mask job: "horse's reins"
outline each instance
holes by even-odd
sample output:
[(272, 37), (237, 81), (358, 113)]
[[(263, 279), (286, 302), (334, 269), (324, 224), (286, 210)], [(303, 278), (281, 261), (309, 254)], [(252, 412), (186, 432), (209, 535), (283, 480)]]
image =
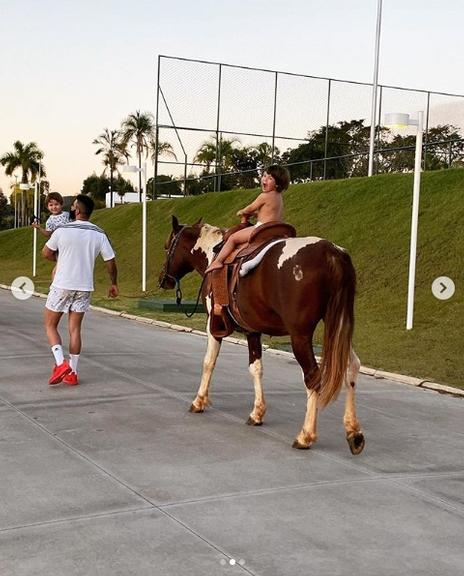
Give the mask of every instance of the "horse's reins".
[[(177, 306), (181, 307), (182, 297), (182, 291), (180, 285), (180, 280), (174, 276), (168, 273), (169, 268), (171, 261), (172, 256), (175, 250), (180, 239), (180, 237), (185, 227), (182, 227), (180, 231), (175, 235), (168, 250), (168, 253), (163, 277), (159, 282), (159, 286), (161, 286), (166, 278), (173, 280), (175, 282), (176, 290), (176, 302)], [(198, 293), (196, 302), (193, 310), (190, 314), (183, 309), (182, 310), (187, 317), (191, 318), (197, 311), (201, 294), (206, 277), (206, 274), (202, 280)]]

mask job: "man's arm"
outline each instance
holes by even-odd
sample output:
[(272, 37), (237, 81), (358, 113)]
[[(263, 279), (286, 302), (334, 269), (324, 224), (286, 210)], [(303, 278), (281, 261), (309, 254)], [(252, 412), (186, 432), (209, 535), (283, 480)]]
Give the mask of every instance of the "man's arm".
[(117, 297), (119, 293), (117, 282), (117, 269), (115, 257), (111, 259), (106, 261), (105, 260), (105, 264), (110, 278), (111, 284), (110, 288), (107, 295), (111, 298)]
[(57, 251), (52, 250), (46, 245), (45, 245), (42, 250), (42, 254), (44, 258), (51, 261), (56, 262), (57, 258)]

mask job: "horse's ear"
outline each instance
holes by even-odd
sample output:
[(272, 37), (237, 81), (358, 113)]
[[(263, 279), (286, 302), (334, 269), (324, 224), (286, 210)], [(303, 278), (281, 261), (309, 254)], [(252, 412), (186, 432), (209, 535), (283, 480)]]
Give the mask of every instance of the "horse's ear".
[(179, 223), (177, 217), (174, 215), (172, 215), (172, 227), (174, 232), (176, 233), (180, 232), (179, 231), (182, 227)]

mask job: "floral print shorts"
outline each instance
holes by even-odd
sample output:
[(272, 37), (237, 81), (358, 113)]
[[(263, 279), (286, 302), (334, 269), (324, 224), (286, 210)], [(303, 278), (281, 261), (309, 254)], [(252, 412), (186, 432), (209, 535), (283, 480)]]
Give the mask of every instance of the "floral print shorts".
[(45, 306), (48, 309), (55, 312), (62, 312), (66, 313), (70, 311), (75, 312), (84, 313), (90, 308), (91, 292), (87, 291), (70, 290), (57, 288), (52, 286), (50, 289)]

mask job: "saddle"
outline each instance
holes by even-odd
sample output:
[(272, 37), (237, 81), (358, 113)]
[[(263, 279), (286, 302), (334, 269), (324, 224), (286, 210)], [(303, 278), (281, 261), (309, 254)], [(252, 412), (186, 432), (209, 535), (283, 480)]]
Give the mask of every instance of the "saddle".
[[(278, 239), (283, 239), (297, 236), (294, 226), (280, 222), (269, 222), (259, 226), (252, 232), (248, 243), (239, 247), (226, 259), (222, 268), (209, 273), (210, 278), (207, 287), (207, 293), (211, 294), (212, 300), (212, 308), (210, 316), (210, 331), (212, 335), (218, 338), (226, 337), (236, 330), (247, 332), (254, 332), (243, 317), (237, 304), (236, 295), (240, 279), (240, 269), (244, 263), (254, 258), (271, 243)], [(240, 224), (228, 230), (224, 236), (224, 241), (234, 232), (248, 226), (250, 224)]]

